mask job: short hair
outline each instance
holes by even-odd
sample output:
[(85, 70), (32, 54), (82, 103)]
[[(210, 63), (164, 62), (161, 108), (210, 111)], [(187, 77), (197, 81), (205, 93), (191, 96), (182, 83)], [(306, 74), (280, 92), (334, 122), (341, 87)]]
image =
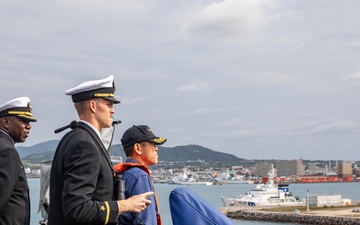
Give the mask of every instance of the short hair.
[(128, 157), (132, 155), (133, 151), (134, 145), (130, 145), (132, 146), (125, 147), (124, 150), (126, 156)]
[[(134, 146), (136, 143), (133, 145), (129, 146), (124, 148), (125, 155), (128, 156), (126, 157), (132, 156), (133, 152)], [(144, 142), (138, 143), (137, 144), (139, 144), (143, 146), (147, 143), (146, 142), (145, 140)]]
[(94, 99), (90, 99), (86, 100), (77, 102), (74, 103), (74, 106), (78, 114), (79, 115), (83, 114), (87, 109), (87, 105), (89, 102), (90, 101)]

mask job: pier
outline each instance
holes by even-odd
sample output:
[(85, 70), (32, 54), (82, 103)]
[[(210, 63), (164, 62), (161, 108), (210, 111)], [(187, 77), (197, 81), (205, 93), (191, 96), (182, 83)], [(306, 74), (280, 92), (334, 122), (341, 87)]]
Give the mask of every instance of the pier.
[(359, 209), (356, 207), (345, 207), (341, 209), (332, 209), (312, 210), (308, 212), (307, 211), (303, 212), (297, 211), (297, 213), (291, 212), (277, 212), (266, 209), (270, 211), (254, 210), (229, 210), (224, 212), (229, 218), (241, 220), (265, 221), (270, 222), (279, 222), (299, 224), (307, 224), (330, 225), (360, 225), (360, 213), (353, 209)]

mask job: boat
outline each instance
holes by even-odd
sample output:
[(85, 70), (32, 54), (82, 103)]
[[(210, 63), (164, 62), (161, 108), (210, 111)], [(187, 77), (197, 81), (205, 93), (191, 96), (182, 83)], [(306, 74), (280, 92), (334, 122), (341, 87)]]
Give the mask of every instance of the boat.
[(235, 176), (235, 174), (233, 171), (225, 170), (227, 171), (223, 173), (219, 176), (214, 178), (214, 182), (218, 183), (229, 184), (250, 184), (254, 183), (254, 182), (250, 180), (245, 178), (242, 176)]
[(236, 197), (232, 197), (220, 196), (223, 202), (225, 207), (233, 206), (246, 207), (255, 207), (278, 206), (288, 206), (305, 205), (305, 200), (298, 197), (294, 197), (290, 191), (289, 193), (289, 184), (277, 184), (274, 182), (274, 178), (276, 175), (276, 169), (271, 169), (267, 176), (268, 179), (266, 183), (258, 184), (248, 192), (240, 195)]
[(168, 184), (172, 184), (185, 185), (213, 185), (213, 182), (209, 181), (198, 181), (194, 179), (191, 175), (188, 175), (185, 179), (177, 177), (173, 178), (172, 180), (168, 182)]
[(208, 181), (200, 181), (194, 178), (191, 174), (187, 174), (187, 170), (188, 169), (184, 168), (183, 172), (184, 173), (172, 178), (171, 181), (168, 182), (168, 184), (186, 185), (212, 185), (213, 183), (214, 182)]

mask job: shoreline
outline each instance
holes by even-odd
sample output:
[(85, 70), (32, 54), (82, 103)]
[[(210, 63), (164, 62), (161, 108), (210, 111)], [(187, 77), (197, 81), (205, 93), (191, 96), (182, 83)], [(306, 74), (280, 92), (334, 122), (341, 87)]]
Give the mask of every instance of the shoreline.
[(26, 174), (26, 178), (41, 178), (41, 175), (31, 174)]
[[(235, 207), (227, 209), (222, 209), (223, 213), (230, 218), (240, 220), (264, 221), (269, 222), (282, 222), (304, 224), (334, 225), (360, 225), (360, 212), (354, 212), (353, 209), (359, 209), (359, 206), (346, 206), (348, 207), (332, 208), (330, 207), (325, 209), (322, 207), (318, 209), (312, 209), (309, 211), (303, 209), (295, 213), (287, 210), (285, 211), (278, 211), (280, 207), (274, 208), (242, 209), (244, 208)], [(295, 206), (293, 210), (297, 209)]]

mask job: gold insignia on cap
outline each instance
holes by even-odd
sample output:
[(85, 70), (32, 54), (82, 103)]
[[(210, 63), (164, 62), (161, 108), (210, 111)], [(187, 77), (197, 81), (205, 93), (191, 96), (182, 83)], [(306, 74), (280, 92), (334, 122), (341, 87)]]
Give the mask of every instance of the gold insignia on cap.
[(104, 205), (101, 205), (100, 208), (101, 211), (105, 212), (106, 209)]
[(16, 111), (8, 111), (8, 114), (11, 115), (15, 115), (22, 116), (26, 118), (31, 118), (29, 119), (33, 118), (31, 113), (30, 112)]
[(159, 138), (153, 139), (154, 143), (159, 144), (163, 143), (165, 140), (166, 139), (161, 137)]
[(94, 97), (114, 97), (114, 94), (110, 93), (96, 93), (95, 92)]
[(28, 101), (27, 106), (29, 109), (30, 114), (32, 111), (32, 106), (30, 102), (29, 103)]
[(113, 83), (114, 93), (116, 91), (116, 87), (115, 82), (113, 79)]

